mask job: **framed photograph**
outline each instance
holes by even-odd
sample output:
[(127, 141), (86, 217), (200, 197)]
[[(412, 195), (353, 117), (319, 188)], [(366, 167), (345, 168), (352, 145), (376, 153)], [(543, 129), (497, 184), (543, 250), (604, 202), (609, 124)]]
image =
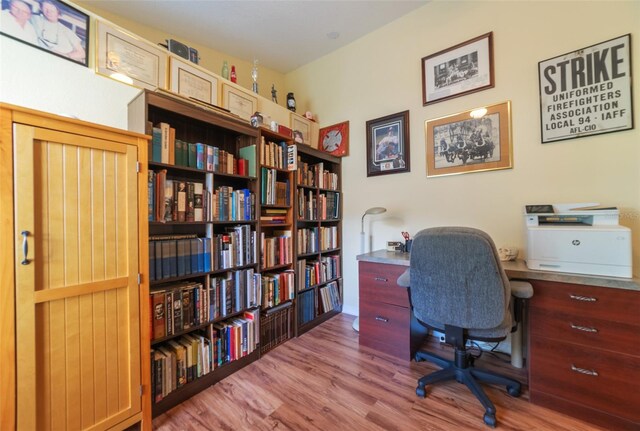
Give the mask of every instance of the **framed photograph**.
[(372, 176), (404, 172), (410, 172), (410, 143), (409, 110), (372, 120), (366, 122), (367, 162), (367, 176)]
[(493, 40), (492, 31), (485, 34), (423, 58), (422, 63), (423, 106), (456, 97), (494, 87), (493, 46)]
[(337, 124), (319, 129), (319, 141), (320, 149), (325, 151), (333, 155), (340, 157), (348, 155), (349, 149), (349, 121), (345, 121)]
[(512, 168), (511, 111), (510, 100), (497, 104), (483, 107), (436, 119), (425, 121), (426, 143), (427, 177), (504, 169)]
[(592, 135), (634, 129), (633, 116), (631, 66), (631, 35), (627, 34), (622, 36), (543, 61), (539, 62), (539, 77), (541, 132), (542, 143), (546, 143)]
[(0, 33), (16, 40), (85, 66), (88, 66), (88, 47), (90, 43), (90, 19), (88, 15), (69, 5), (59, 0), (44, 0), (40, 2), (29, 0), (1, 0), (1, 18)]
[(311, 145), (311, 122), (306, 118), (300, 115), (291, 112), (290, 117), (290, 124), (295, 138), (296, 132), (300, 136), (301, 142), (296, 143), (302, 143), (307, 145)]
[(258, 99), (247, 92), (243, 91), (225, 83), (222, 83), (222, 90), (223, 96), (222, 98), (223, 108), (228, 109), (233, 114), (245, 120), (250, 121), (252, 115), (257, 111)]
[(198, 67), (191, 65), (186, 62), (175, 57), (170, 56), (170, 81), (169, 90), (175, 93), (213, 105), (218, 105), (218, 79), (213, 75)]
[(167, 52), (150, 43), (136, 37), (115, 26), (102, 21), (97, 22), (96, 71), (101, 74), (135, 86), (153, 90), (157, 88), (167, 89), (166, 80), (166, 70), (168, 57)]

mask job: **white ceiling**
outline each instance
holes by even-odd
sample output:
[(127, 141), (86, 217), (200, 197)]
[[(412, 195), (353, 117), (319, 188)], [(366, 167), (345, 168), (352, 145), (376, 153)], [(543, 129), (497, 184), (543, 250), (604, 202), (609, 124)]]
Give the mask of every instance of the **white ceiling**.
[[(248, 61), (258, 58), (259, 64), (282, 73), (286, 73), (327, 54), (367, 34), (427, 3), (429, 0), (222, 0), (127, 0), (86, 0), (84, 3), (151, 27), (158, 28), (174, 35), (177, 40), (200, 44)], [(328, 37), (332, 33), (340, 35), (336, 38)]]

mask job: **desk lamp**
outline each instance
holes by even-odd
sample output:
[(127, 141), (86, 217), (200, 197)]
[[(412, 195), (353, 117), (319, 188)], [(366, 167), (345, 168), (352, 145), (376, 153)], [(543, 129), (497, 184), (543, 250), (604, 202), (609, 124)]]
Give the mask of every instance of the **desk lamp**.
[[(362, 217), (361, 221), (360, 244), (360, 252), (365, 254), (365, 239), (364, 224), (364, 220), (365, 216), (370, 215), (380, 214), (385, 212), (388, 210), (383, 207), (373, 207), (366, 210)], [(353, 329), (358, 332), (359, 330), (359, 316), (354, 321), (352, 325)]]

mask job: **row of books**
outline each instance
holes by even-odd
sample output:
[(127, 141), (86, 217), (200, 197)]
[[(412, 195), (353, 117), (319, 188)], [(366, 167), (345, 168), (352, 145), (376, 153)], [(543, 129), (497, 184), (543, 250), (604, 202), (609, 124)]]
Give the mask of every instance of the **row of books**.
[(219, 186), (213, 194), (208, 194), (205, 190), (205, 201), (204, 205), (205, 211), (205, 221), (238, 221), (255, 220), (255, 194), (248, 189), (240, 189), (236, 190), (230, 186)]
[(336, 192), (329, 192), (316, 194), (313, 190), (307, 190), (302, 188), (298, 188), (297, 193), (297, 210), (298, 219), (307, 220), (332, 220), (339, 219), (340, 215), (340, 193)]
[(316, 253), (320, 251), (325, 251), (334, 249), (338, 247), (338, 230), (337, 226), (323, 226), (319, 227), (297, 229), (297, 250), (298, 254)]
[[(177, 139), (175, 129), (166, 122), (162, 122), (152, 128), (152, 134), (150, 158), (153, 162), (162, 163), (222, 173), (244, 175), (249, 175), (249, 160), (242, 157), (244, 153), (240, 154), (241, 158), (237, 158), (234, 154), (214, 146), (201, 143), (192, 143)], [(255, 145), (253, 149), (255, 155)]]
[(297, 184), (312, 187), (323, 188), (333, 190), (338, 190), (339, 186), (339, 179), (338, 175), (329, 171), (324, 169), (324, 163), (322, 162), (311, 165), (300, 160), (298, 160), (297, 175)]
[(154, 281), (193, 274), (233, 268), (257, 263), (257, 234), (247, 225), (240, 225), (227, 228), (227, 232), (214, 235), (210, 238), (200, 238), (195, 234), (151, 236), (149, 240), (149, 255), (150, 281)]
[(293, 260), (292, 239), (290, 230), (274, 230), (272, 234), (274, 236), (267, 237), (264, 231), (261, 234), (261, 264), (262, 268), (268, 268), (281, 265), (290, 264)]
[(164, 338), (217, 319), (261, 304), (261, 276), (252, 269), (246, 269), (231, 272), (222, 277), (205, 278), (204, 283), (193, 281), (169, 285), (157, 288), (152, 291), (150, 297), (150, 303), (152, 312), (151, 325), (152, 340)]
[(340, 264), (340, 256), (324, 256), (321, 260), (313, 261), (308, 261), (305, 259), (298, 260), (297, 264), (298, 274), (300, 274), (297, 281), (298, 291), (306, 289), (329, 280), (335, 279), (341, 275)]
[(338, 283), (335, 281), (333, 281), (324, 286), (319, 289), (320, 299), (320, 303), (322, 304), (322, 308), (323, 312), (326, 312), (339, 309), (342, 305), (342, 302), (340, 298)]
[(295, 285), (294, 283), (295, 277), (293, 270), (289, 270), (276, 274), (262, 274), (262, 292), (263, 296), (262, 301), (262, 308), (264, 309), (276, 306), (286, 301), (294, 299)]
[(276, 169), (263, 167), (261, 170), (261, 205), (277, 205), (286, 206), (290, 205), (290, 183), (288, 179), (282, 181), (278, 181), (278, 172)]
[(260, 147), (260, 164), (284, 170), (295, 171), (297, 168), (297, 145), (287, 145), (286, 142), (277, 142), (267, 141), (263, 135), (262, 137)]
[(152, 397), (155, 403), (159, 402), (172, 392), (186, 384), (191, 382), (209, 373), (215, 369), (225, 364), (241, 358), (253, 352), (259, 346), (259, 310), (246, 311), (241, 317), (210, 325), (203, 330), (161, 344), (151, 349), (152, 381)]
[(308, 290), (298, 294), (297, 298), (298, 320), (302, 325), (313, 320), (316, 316), (315, 295), (314, 290)]
[(163, 169), (158, 171), (148, 170), (148, 220), (161, 222), (174, 221), (184, 222), (205, 221), (203, 199), (204, 184), (200, 182), (192, 182), (167, 179), (167, 170)]

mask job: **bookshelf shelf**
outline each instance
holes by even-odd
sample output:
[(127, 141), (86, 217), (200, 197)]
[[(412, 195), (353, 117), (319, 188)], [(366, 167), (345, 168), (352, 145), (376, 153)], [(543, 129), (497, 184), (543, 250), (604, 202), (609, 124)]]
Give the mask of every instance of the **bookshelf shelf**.
[[(255, 246), (258, 241), (258, 180), (255, 170), (251, 172), (251, 158), (255, 164), (258, 132), (245, 122), (161, 93), (143, 91), (129, 105), (129, 128), (152, 136), (147, 167), (149, 206), (148, 214), (150, 287), (148, 302), (151, 315), (150, 333), (147, 341), (151, 349), (149, 358), (143, 368), (148, 388), (143, 408), (151, 416), (158, 415), (259, 357), (259, 328), (260, 292), (259, 256)], [(197, 379), (193, 373), (210, 371)], [(233, 360), (217, 368), (216, 363)]]

